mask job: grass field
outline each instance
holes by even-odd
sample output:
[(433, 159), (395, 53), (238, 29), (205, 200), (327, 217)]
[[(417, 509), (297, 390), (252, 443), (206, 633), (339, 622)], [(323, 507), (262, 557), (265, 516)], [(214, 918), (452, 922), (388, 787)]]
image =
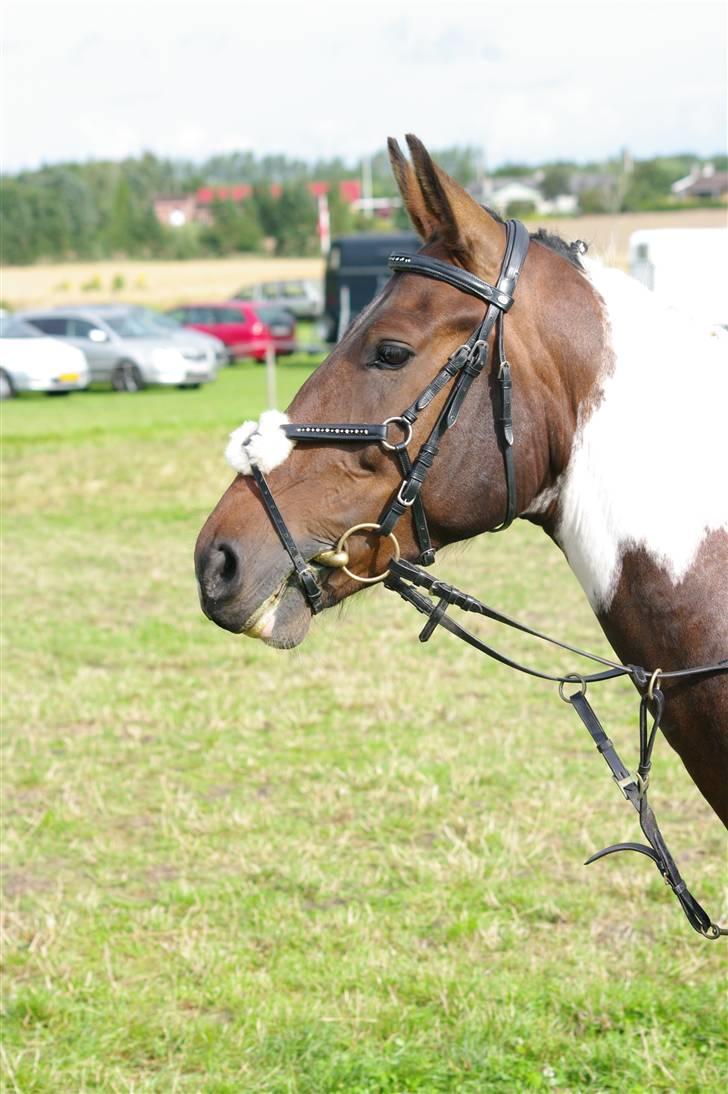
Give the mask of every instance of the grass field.
[[(636, 823), (582, 729), (551, 687), (511, 673), (441, 634), (425, 647), (416, 642), (421, 617), (379, 588), (317, 622), (302, 649), (284, 654), (216, 629), (198, 610), (191, 559), (196, 533), (230, 476), (221, 457), (227, 430), (264, 407), (264, 370), (251, 365), (227, 369), (217, 383), (197, 392), (150, 390), (135, 396), (93, 392), (61, 399), (28, 398), (3, 406), (4, 461), (3, 832), (4, 841), (2, 1090), (24, 1092), (341, 1092), (359, 1094), (449, 1091), (724, 1091), (728, 1082), (725, 997), (726, 945), (699, 940), (649, 862), (635, 856), (582, 867), (586, 855), (607, 843), (639, 836)], [(440, 559), (437, 571), (499, 607), (569, 639), (608, 652), (580, 591), (554, 546), (528, 526), (519, 526)], [(688, 883), (714, 915), (726, 917), (724, 832), (662, 740), (656, 755), (652, 800)], [(593, 695), (624, 758), (635, 758), (636, 706), (630, 686), (616, 682)], [(496, 642), (545, 666), (575, 667), (507, 632)], [(280, 403), (285, 404), (311, 366), (294, 359), (279, 370)]]
[[(225, 299), (245, 284), (282, 278), (321, 278), (324, 264), (320, 258), (268, 258), (257, 256), (237, 256), (232, 258), (182, 261), (111, 260), (100, 262), (41, 264), (25, 267), (5, 267), (0, 273), (0, 300), (13, 309), (83, 302), (104, 302), (111, 299), (163, 308), (196, 299)], [(639, 228), (671, 228), (726, 227), (726, 209), (696, 209), (679, 212), (621, 214), (616, 216), (586, 216), (543, 221), (545, 226), (570, 241), (579, 238), (586, 240), (607, 262), (626, 268), (629, 236)], [(116, 276), (123, 279), (124, 287), (118, 291), (112, 288)], [(534, 231), (540, 221), (535, 220), (528, 225)]]

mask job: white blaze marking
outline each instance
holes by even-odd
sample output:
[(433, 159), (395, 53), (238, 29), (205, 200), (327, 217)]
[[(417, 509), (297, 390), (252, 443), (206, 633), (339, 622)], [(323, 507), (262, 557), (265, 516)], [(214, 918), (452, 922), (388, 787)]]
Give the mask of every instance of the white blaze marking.
[(643, 548), (676, 585), (685, 577), (707, 532), (728, 527), (728, 336), (702, 328), (676, 311), (661, 305), (651, 292), (620, 271), (585, 262), (591, 282), (603, 300), (611, 359), (604, 360), (596, 406), (590, 416), (578, 422), (571, 458), (560, 483), (560, 511), (556, 536), (594, 609), (608, 609), (619, 580), (623, 555), (630, 549)]

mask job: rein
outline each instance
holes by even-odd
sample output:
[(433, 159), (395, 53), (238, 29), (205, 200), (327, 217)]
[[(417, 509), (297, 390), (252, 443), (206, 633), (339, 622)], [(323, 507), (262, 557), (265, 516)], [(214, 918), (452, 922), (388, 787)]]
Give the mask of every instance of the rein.
[[(641, 666), (619, 664), (552, 638), (493, 609), (473, 597), (402, 560), (392, 560), (385, 585), (429, 618), (419, 636), (421, 642), (428, 642), (438, 625), (498, 662), (525, 674), (558, 683), (560, 697), (574, 709), (606, 762), (617, 785), (638, 814), (640, 826), (650, 846), (631, 842), (614, 844), (591, 855), (585, 865), (614, 853), (628, 850), (643, 854), (654, 862), (666, 883), (676, 895), (691, 926), (704, 937), (713, 940), (728, 934), (728, 929), (716, 925), (688, 889), (670, 853), (647, 798), (654, 744), (665, 706), (665, 694), (657, 684), (662, 680), (728, 672), (728, 658), (714, 664), (669, 671), (655, 670), (651, 675)], [(604, 670), (588, 674), (571, 673), (563, 676), (544, 673), (506, 656), (480, 640), (447, 615), (450, 605), (480, 615), (606, 666)], [(632, 774), (622, 761), (586, 696), (587, 685), (628, 675), (641, 693), (639, 715), (640, 756), (636, 773)], [(653, 721), (649, 731), (647, 722), (650, 705), (653, 709)], [(425, 588), (437, 601), (417, 591), (416, 586)], [(578, 685), (577, 690), (567, 695), (567, 685)]]
[[(401, 413), (380, 423), (283, 423), (278, 427), (288, 442), (378, 444), (397, 455), (402, 476), (400, 487), (376, 523), (359, 524), (343, 533), (335, 547), (307, 560), (302, 556), (252, 450), (254, 422), (240, 440), (241, 456), (229, 460), (237, 470), (254, 477), (264, 506), (276, 532), (293, 565), (294, 572), (313, 615), (323, 610), (323, 592), (311, 562), (343, 570), (354, 580), (366, 585), (380, 581), (429, 618), (419, 637), (425, 643), (439, 625), (484, 654), (513, 669), (558, 684), (560, 697), (571, 705), (590, 734), (626, 799), (634, 806), (649, 847), (635, 843), (614, 844), (589, 857), (587, 864), (617, 851), (630, 850), (649, 856), (677, 897), (691, 926), (705, 938), (716, 939), (728, 931), (714, 923), (686, 886), (665, 843), (647, 798), (652, 751), (665, 706), (665, 695), (657, 685), (662, 680), (728, 672), (728, 659), (715, 664), (666, 672), (613, 662), (552, 638), (502, 614), (418, 568), (431, 565), (435, 557), (421, 495), (422, 488), (446, 432), (455, 425), (469, 389), (488, 363), (488, 339), (494, 333), (499, 410), (496, 421), (506, 484), (506, 506), (502, 522), (490, 531), (504, 531), (517, 516), (511, 374), (504, 347), (504, 317), (511, 307), (530, 241), (525, 226), (513, 219), (506, 222), (506, 248), (495, 287), (466, 270), (424, 255), (391, 255), (389, 265), (394, 273), (412, 273), (444, 282), (486, 303), (485, 316), (464, 344), (458, 347), (414, 402)], [(521, 664), (482, 642), (446, 614), (450, 605), (479, 614), (605, 666), (592, 674), (552, 675)], [(640, 758), (635, 776), (623, 764), (586, 697), (587, 684), (629, 675), (640, 693)], [(385, 572), (373, 577), (356, 576), (348, 567), (347, 541), (352, 534), (365, 528), (393, 540), (394, 556)], [(415, 422), (432, 400), (452, 382), (452, 389), (429, 434), (413, 461), (408, 452)], [(393, 528), (409, 509), (419, 547), (418, 566), (402, 561)], [(403, 432), (400, 440), (390, 439), (389, 428), (395, 425)], [(653, 713), (652, 727), (646, 725), (651, 704)], [(578, 684), (578, 689), (567, 695), (565, 687)], [(418, 592), (417, 585), (438, 599)]]

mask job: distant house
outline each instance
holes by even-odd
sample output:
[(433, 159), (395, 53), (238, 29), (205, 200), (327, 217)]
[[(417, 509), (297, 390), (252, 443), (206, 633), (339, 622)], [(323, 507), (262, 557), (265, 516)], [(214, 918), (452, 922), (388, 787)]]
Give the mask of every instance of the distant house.
[(578, 200), (575, 195), (568, 193), (558, 195), (552, 199), (546, 199), (539, 188), (540, 184), (543, 180), (543, 172), (539, 171), (533, 175), (516, 177), (499, 176), (487, 178), (477, 187), (471, 188), (470, 192), (476, 200), (492, 209), (500, 215), (505, 216), (512, 205), (532, 206), (534, 213), (542, 215), (555, 213), (565, 215), (573, 214), (578, 211)]
[[(176, 228), (192, 222), (210, 224), (213, 218), (212, 207), (217, 202), (231, 202), (238, 205), (251, 197), (254, 188), (249, 184), (239, 184), (227, 186), (208, 186), (199, 188), (194, 194), (158, 195), (153, 202), (154, 211), (158, 221), (165, 226)], [(357, 180), (342, 180), (338, 187), (340, 196), (343, 202), (356, 208), (361, 200), (361, 183)], [(316, 181), (305, 184), (313, 197), (317, 198), (329, 192), (331, 184), (325, 181)], [(274, 198), (280, 197), (283, 188), (280, 184), (272, 183), (268, 189)]]
[(153, 202), (154, 210), (157, 220), (162, 224), (169, 227), (180, 227), (192, 221), (197, 219), (197, 203), (194, 195), (184, 194), (180, 195), (158, 195)]
[(716, 199), (728, 202), (728, 172), (717, 172), (712, 164), (706, 164), (701, 166), (696, 165), (687, 176), (676, 181), (671, 187), (671, 191), (676, 197), (685, 198), (701, 198)]
[(613, 192), (615, 187), (615, 175), (607, 172), (579, 171), (572, 174), (569, 183), (569, 191), (577, 195), (589, 191), (601, 191), (607, 193)]

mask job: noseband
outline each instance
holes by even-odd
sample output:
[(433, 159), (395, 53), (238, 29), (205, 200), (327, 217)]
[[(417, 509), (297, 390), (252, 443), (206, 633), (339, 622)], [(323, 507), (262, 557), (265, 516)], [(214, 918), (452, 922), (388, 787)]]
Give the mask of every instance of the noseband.
[[(295, 442), (377, 444), (397, 454), (402, 476), (401, 486), (376, 523), (365, 527), (394, 540), (397, 556), (399, 552), (392, 530), (404, 513), (411, 509), (419, 548), (418, 564), (431, 566), (435, 557), (421, 495), (426, 476), (435, 459), (443, 436), (456, 422), (463, 403), (474, 380), (484, 369), (488, 359), (488, 340), (494, 328), (500, 408), (497, 423), (506, 483), (506, 507), (503, 522), (491, 531), (505, 530), (516, 516), (516, 491), (513, 443), (511, 372), (504, 350), (504, 316), (512, 306), (514, 293), (530, 242), (527, 230), (519, 220), (506, 221), (506, 248), (495, 287), (466, 270), (428, 256), (392, 254), (388, 264), (393, 273), (413, 273), (446, 283), (486, 303), (485, 315), (466, 342), (457, 349), (413, 403), (400, 414), (377, 424), (347, 423), (283, 424), (281, 428), (288, 439)], [(299, 550), (257, 461), (248, 453), (247, 462), (271, 522), (291, 560), (299, 584), (314, 615), (323, 609), (323, 593), (315, 572)], [(422, 412), (452, 380), (452, 389), (428, 437), (412, 461), (408, 451), (413, 426)], [(343, 534), (334, 552), (323, 552), (323, 557), (339, 556), (334, 566), (346, 565), (345, 543), (358, 526)], [(346, 569), (350, 577), (365, 584), (384, 579), (387, 572), (375, 578), (362, 578)], [(401, 428), (403, 435), (400, 440), (390, 439), (390, 426)]]

